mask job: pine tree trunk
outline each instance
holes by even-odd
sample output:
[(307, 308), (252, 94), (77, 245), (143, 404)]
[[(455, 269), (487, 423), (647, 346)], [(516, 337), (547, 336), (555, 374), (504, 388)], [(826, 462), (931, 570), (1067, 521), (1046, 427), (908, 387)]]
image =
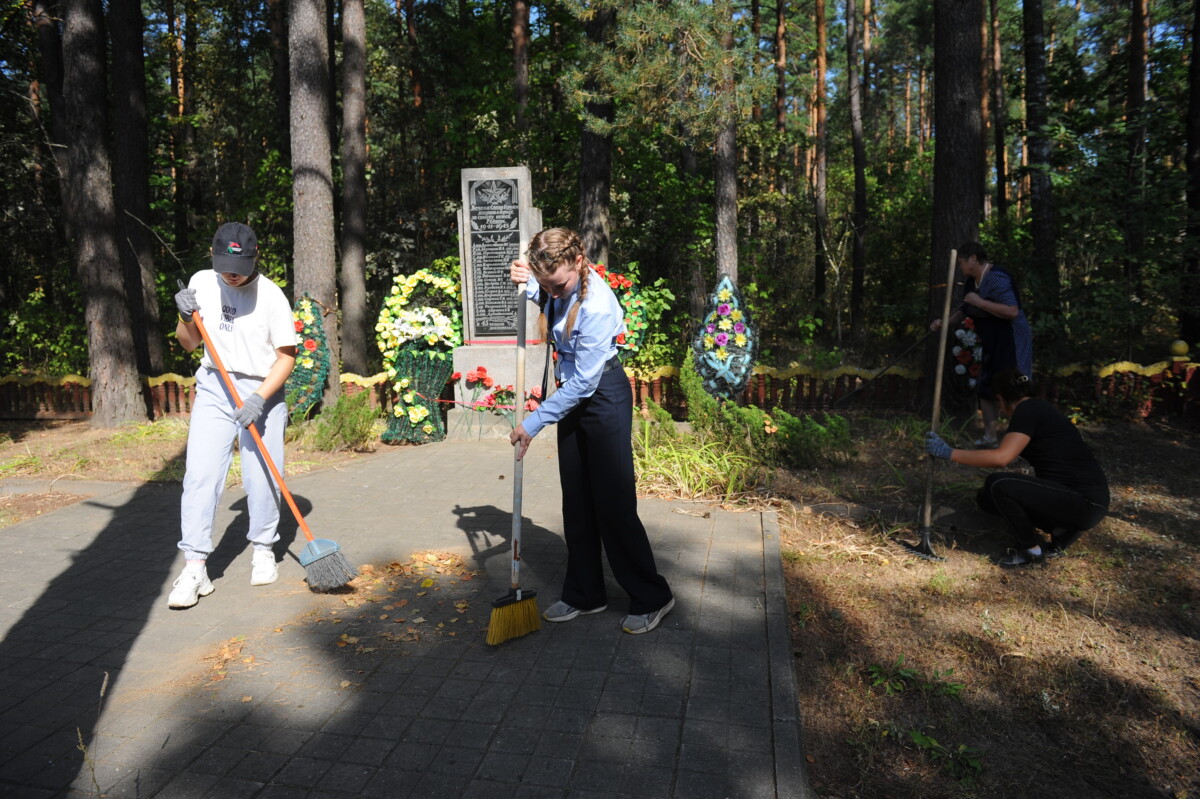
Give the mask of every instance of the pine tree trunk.
[(290, 126), (293, 178), (294, 292), (297, 297), (306, 292), (321, 304), (327, 313), (325, 327), (330, 355), (330, 378), (323, 397), (326, 405), (335, 403), (340, 387), (340, 342), (337, 315), (336, 279), (331, 158), (328, 57), (326, 31), (325, 0), (292, 0), (289, 5), (289, 39), (291, 98)]
[(145, 75), (142, 40), (144, 24), (139, 0), (109, 0), (112, 67), (115, 194), (120, 256), (129, 306), (139, 371), (147, 375), (161, 375), (164, 365), (163, 344), (150, 228), (148, 142)]
[(63, 59), (61, 35), (57, 21), (60, 17), (61, 11), (58, 1), (35, 0), (33, 4), (33, 16), (38, 38), (40, 75), (45, 86), (51, 109), (49, 130), (53, 155), (57, 165), (61, 185), (67, 186), (67, 150), (65, 145), (68, 137), (64, 108), (63, 89)]
[(1130, 30), (1127, 73), (1127, 91), (1125, 115), (1128, 126), (1124, 222), (1125, 228), (1125, 267), (1130, 294), (1140, 293), (1141, 264), (1145, 238), (1142, 201), (1146, 131), (1143, 120), (1146, 92), (1148, 9), (1147, 0), (1130, 0)]
[(405, 35), (409, 50), (409, 72), (413, 102), (413, 107), (419, 109), (423, 103), (423, 93), (421, 73), (418, 67), (418, 37), (414, 6), (414, 0), (404, 0), (405, 18)]
[(366, 133), (366, 32), (363, 0), (344, 0), (342, 13), (343, 41), (343, 136), (341, 161), (343, 176), (341, 257), (342, 327), (342, 362), (349, 372), (364, 375), (368, 373), (368, 325), (366, 285), (365, 281), (367, 196), (366, 170), (367, 160)]
[(784, 233), (790, 204), (787, 200), (793, 181), (788, 166), (786, 128), (788, 94), (787, 89), (787, 0), (776, 0), (776, 23), (774, 39), (776, 86), (774, 107), (775, 127), (780, 143), (774, 159), (772, 189), (777, 190), (784, 200), (776, 205), (775, 222), (776, 232), (774, 254), (776, 269), (785, 261), (788, 242)]
[(1026, 293), (1035, 304), (1037, 315), (1048, 317), (1059, 313), (1059, 283), (1055, 250), (1054, 209), (1050, 170), (1051, 147), (1046, 127), (1048, 121), (1044, 26), (1042, 0), (1024, 0), (1023, 16), (1026, 81), (1026, 105), (1028, 138), (1031, 226), (1033, 248), (1030, 261), (1030, 291)]
[(981, 134), (983, 138), (981, 150), (983, 158), (982, 170), (985, 176), (985, 190), (982, 197), (982, 219), (989, 220), (992, 213), (992, 195), (986, 188), (986, 178), (992, 162), (989, 158), (992, 141), (989, 136), (992, 126), (992, 98), (990, 61), (991, 53), (988, 47), (989, 33), (987, 6), (988, 0), (980, 0), (982, 5), (980, 17), (980, 34), (982, 45), (980, 50), (979, 73), (981, 88)]
[(736, 121), (730, 118), (719, 132), (714, 150), (715, 204), (716, 226), (715, 234), (717, 274), (727, 276), (736, 284), (738, 279), (737, 224), (737, 182)]
[(945, 285), (949, 253), (963, 242), (977, 239), (980, 220), (981, 198), (984, 190), (981, 124), (981, 89), (977, 70), (982, 44), (980, 37), (980, 5), (978, 0), (936, 0), (934, 23), (934, 56), (938, 65), (938, 74), (934, 84), (934, 128), (938, 132), (935, 151), (932, 247), (929, 278), (930, 292), (930, 319), (941, 316), (944, 292), (952, 288)]
[[(1188, 106), (1186, 120), (1186, 160), (1187, 182), (1186, 199), (1188, 212), (1184, 253), (1184, 269), (1178, 299), (1181, 338), (1194, 347), (1200, 348), (1200, 256), (1200, 34), (1200, 3), (1194, 3), (1190, 62), (1188, 66)], [(1192, 361), (1198, 357), (1197, 352), (1191, 352)]]
[(529, 98), (529, 45), (530, 41), (529, 20), (530, 9), (528, 0), (513, 0), (512, 36), (513, 44), (514, 78), (514, 89), (516, 105), (516, 130), (523, 132), (527, 130), (528, 125), (526, 114)]
[(1007, 119), (1003, 81), (998, 4), (997, 0), (989, 0), (990, 20), (991, 80), (992, 98), (992, 124), (994, 136), (994, 147), (996, 182), (995, 210), (1000, 217), (1000, 232), (1003, 239), (1007, 240), (1009, 235), (1008, 212), (1009, 205), (1008, 196)]
[(283, 157), (284, 163), (290, 162), (290, 142), (288, 134), (290, 122), (290, 86), (288, 56), (287, 0), (268, 0), (270, 45), (272, 69), (271, 78), (271, 92), (274, 102), (274, 112), (275, 128), (271, 131), (274, 145)]
[(184, 17), (182, 21), (182, 39), (177, 46), (178, 61), (176, 137), (174, 231), (175, 235), (174, 248), (177, 253), (193, 256), (191, 237), (196, 228), (196, 189), (193, 183), (194, 168), (197, 162), (195, 150), (195, 92), (193, 83), (196, 69), (198, 36), (197, 11), (197, 0), (184, 0)]
[[(736, 286), (738, 281), (737, 216), (737, 163), (736, 134), (737, 114), (734, 77), (732, 73), (732, 64), (726, 62), (718, 100), (725, 105), (725, 118), (717, 136), (714, 152), (715, 232), (716, 263), (718, 277), (727, 275)], [(731, 19), (727, 31), (722, 38), (722, 44), (727, 53), (731, 51), (734, 45)]]
[[(612, 135), (593, 132), (584, 121), (581, 125), (581, 151), (579, 216), (580, 232), (587, 255), (595, 263), (609, 264), (610, 226), (610, 201), (612, 173)], [(616, 10), (607, 9), (596, 12), (585, 24), (586, 36), (591, 43), (601, 45), (607, 42), (616, 18)], [(613, 102), (609, 100), (604, 102), (588, 102), (585, 107), (588, 114), (609, 124), (613, 123), (615, 110)], [(588, 80), (587, 91), (591, 94), (597, 90), (596, 81)]]
[(854, 178), (853, 240), (851, 306), (851, 334), (860, 332), (863, 322), (864, 282), (866, 262), (867, 192), (865, 175), (866, 163), (863, 124), (862, 86), (857, 74), (858, 27), (856, 10), (857, 0), (847, 0), (846, 7), (847, 33), (847, 78), (849, 90)]
[(92, 426), (109, 429), (128, 421), (145, 421), (147, 416), (134, 354), (134, 346), (118, 251), (111, 167), (105, 139), (108, 128), (104, 61), (105, 41), (100, 0), (68, 0), (64, 5), (63, 49), (65, 113), (69, 128), (69, 184), (64, 193), (74, 235), (73, 252), (84, 301), (84, 315), (88, 332), (89, 362), (93, 407)]
[(814, 314), (820, 316), (824, 315), (828, 266), (826, 235), (828, 228), (827, 197), (827, 167), (826, 92), (827, 68), (827, 35), (825, 5), (822, 0), (815, 4), (816, 45), (815, 108), (814, 202), (815, 206), (814, 235), (815, 260), (814, 267)]

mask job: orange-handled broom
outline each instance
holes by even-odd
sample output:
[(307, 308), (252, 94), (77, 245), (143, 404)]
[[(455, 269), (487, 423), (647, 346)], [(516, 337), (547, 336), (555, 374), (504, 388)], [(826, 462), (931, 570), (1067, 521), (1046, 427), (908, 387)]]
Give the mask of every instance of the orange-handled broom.
[[(357, 572), (341, 552), (339, 545), (330, 540), (315, 538), (297, 506), (281, 474), (270, 455), (256, 427), (253, 423), (248, 428), (258, 448), (258, 452), (274, 478), (308, 542), (299, 555), (300, 564), (305, 568), (306, 578), (310, 589), (317, 591), (330, 591), (345, 585), (357, 576)], [(239, 409), (243, 403), (203, 323), (199, 311), (195, 311), (192, 316), (208, 353), (220, 373), (235, 404)]]

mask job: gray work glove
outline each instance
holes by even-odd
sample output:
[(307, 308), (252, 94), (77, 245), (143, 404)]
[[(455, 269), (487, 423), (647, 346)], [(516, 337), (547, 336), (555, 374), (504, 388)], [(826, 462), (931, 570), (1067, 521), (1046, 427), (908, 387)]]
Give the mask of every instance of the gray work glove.
[(925, 437), (925, 448), (926, 452), (934, 457), (944, 459), (950, 459), (952, 451), (952, 449), (936, 432), (928, 431)]
[(248, 428), (256, 422), (261, 416), (263, 412), (265, 404), (265, 399), (260, 395), (256, 393), (251, 393), (244, 401), (242, 406), (235, 411), (234, 416), (235, 422), (242, 427)]
[(180, 317), (186, 322), (190, 322), (195, 311), (199, 310), (199, 306), (197, 301), (196, 290), (192, 288), (184, 288), (177, 292), (174, 297)]

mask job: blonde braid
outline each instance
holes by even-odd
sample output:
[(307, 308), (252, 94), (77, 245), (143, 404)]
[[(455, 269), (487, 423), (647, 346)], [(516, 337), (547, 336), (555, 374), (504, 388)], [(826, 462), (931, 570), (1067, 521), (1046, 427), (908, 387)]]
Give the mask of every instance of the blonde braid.
[[(576, 231), (564, 228), (550, 228), (542, 231), (535, 235), (531, 241), (527, 254), (530, 268), (536, 278), (545, 278), (555, 273), (562, 262), (572, 262), (584, 252), (582, 240)], [(565, 327), (565, 337), (569, 340), (580, 306), (587, 295), (588, 287), (588, 272), (591, 265), (586, 256), (581, 263), (579, 277), (581, 282), (578, 302), (573, 305), (568, 315)], [(545, 340), (550, 334), (546, 314), (544, 308), (539, 317), (537, 328), (540, 339)]]
[(578, 301), (572, 306), (568, 315), (564, 331), (564, 338), (569, 341), (578, 312), (588, 294), (590, 263), (586, 257), (581, 264), (580, 269), (580, 281)]

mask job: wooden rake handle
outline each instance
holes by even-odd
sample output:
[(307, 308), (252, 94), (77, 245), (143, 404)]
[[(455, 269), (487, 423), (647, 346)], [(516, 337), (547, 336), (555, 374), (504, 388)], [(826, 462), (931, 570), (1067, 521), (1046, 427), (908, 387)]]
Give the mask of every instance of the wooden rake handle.
[[(951, 312), (953, 281), (957, 259), (957, 249), (950, 250), (948, 273), (945, 291), (939, 339), (939, 348), (937, 354), (937, 363), (934, 379), (933, 405), (931, 423), (931, 430), (936, 433), (940, 422), (940, 406), (942, 390), (943, 374), (948, 336), (948, 323)], [(923, 529), (927, 530), (931, 527), (932, 501), (932, 487), (936, 458), (930, 455), (922, 521)]]
[[(269, 453), (255, 425), (251, 424), (248, 428), (258, 448), (259, 453), (279, 487), (299, 526), (308, 541), (313, 542), (315, 538), (297, 506), (291, 493), (287, 487), (281, 474)], [(205, 345), (207, 353), (217, 368), (237, 408), (243, 407), (243, 402), (213, 343), (197, 310), (193, 312), (192, 319), (195, 323)]]

